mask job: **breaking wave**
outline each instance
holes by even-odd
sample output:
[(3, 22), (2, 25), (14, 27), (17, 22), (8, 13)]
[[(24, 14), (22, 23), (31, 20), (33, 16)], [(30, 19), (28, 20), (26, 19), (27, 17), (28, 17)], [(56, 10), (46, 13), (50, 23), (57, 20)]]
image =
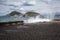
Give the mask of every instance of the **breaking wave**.
[(52, 19), (42, 18), (36, 18), (38, 17), (34, 18), (32, 17), (27, 20), (24, 20), (24, 23), (31, 23), (42, 22), (50, 22), (51, 20)]

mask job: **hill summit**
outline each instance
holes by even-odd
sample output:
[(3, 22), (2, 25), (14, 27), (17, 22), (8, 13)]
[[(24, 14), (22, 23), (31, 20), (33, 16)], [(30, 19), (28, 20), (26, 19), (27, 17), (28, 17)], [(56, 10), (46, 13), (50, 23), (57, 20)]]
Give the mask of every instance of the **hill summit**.
[(7, 14), (7, 16), (22, 16), (22, 13), (15, 11), (10, 12), (12, 13)]

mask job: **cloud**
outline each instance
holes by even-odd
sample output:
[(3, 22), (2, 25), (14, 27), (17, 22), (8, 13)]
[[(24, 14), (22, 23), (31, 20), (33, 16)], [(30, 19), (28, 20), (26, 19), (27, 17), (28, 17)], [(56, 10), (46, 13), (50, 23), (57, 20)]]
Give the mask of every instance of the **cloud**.
[(51, 9), (52, 7), (54, 14), (56, 12), (60, 12), (60, 0), (53, 0), (52, 2), (51, 0), (50, 6), (51, 4)]
[(35, 5), (36, 3), (36, 1), (35, 0), (33, 1), (29, 1), (28, 4), (32, 4)]
[(40, 1), (47, 4), (51, 2), (53, 0), (38, 0), (40, 3)]
[[(13, 3), (13, 0), (10, 4), (10, 2), (8, 2), (5, 4), (9, 6), (6, 6), (2, 7), (2, 5), (0, 8), (2, 8), (0, 9), (5, 8), (4, 11), (8, 12), (6, 11), (17, 10), (18, 10), (22, 12), (26, 12), (28, 9), (28, 11), (32, 10), (36, 11), (40, 13), (48, 13), (52, 10), (48, 10), (50, 9), (48, 4), (46, 4), (41, 1), (27, 1), (27, 3), (25, 3), (26, 1), (23, 3), (21, 3), (21, 4), (23, 5), (24, 4), (26, 6), (22, 6), (20, 4), (20, 3), (19, 3), (14, 1)], [(24, 10), (21, 10), (21, 7), (24, 8)], [(14, 7), (14, 5), (18, 5), (16, 6), (18, 7)], [(33, 5), (35, 6), (30, 6)], [(11, 8), (11, 6), (12, 6), (12, 7)], [(7, 8), (8, 8), (8, 9), (7, 10)], [(17, 4), (17, 3), (18, 3), (18, 4)]]
[(33, 4), (29, 4), (25, 2), (22, 6), (35, 6)]
[(8, 14), (12, 11), (14, 11), (10, 9), (15, 7), (12, 7), (4, 5), (0, 5), (0, 16)]
[(9, 2), (6, 4), (12, 5), (16, 5), (17, 6), (22, 4), (19, 2)]
[[(33, 10), (42, 14), (49, 13), (51, 13), (60, 12), (60, 6), (59, 6), (60, 4), (60, 0), (31, 0), (33, 1), (29, 0), (31, 1), (27, 0), (29, 1), (25, 0), (10, 0), (6, 1), (8, 0), (2, 0), (4, 1), (0, 0), (0, 12), (4, 14), (8, 13), (14, 10), (15, 10), (23, 12), (27, 12), (28, 9), (28, 11)], [(24, 9), (21, 9), (22, 8)]]
[(11, 5), (18, 6), (22, 4), (22, 2), (18, 0), (16, 1), (17, 0), (12, 1), (14, 0), (1, 0), (3, 1), (0, 0), (0, 4)]
[(25, 1), (23, 4), (23, 6), (33, 6), (37, 3), (36, 2), (35, 0), (31, 0), (29, 1)]

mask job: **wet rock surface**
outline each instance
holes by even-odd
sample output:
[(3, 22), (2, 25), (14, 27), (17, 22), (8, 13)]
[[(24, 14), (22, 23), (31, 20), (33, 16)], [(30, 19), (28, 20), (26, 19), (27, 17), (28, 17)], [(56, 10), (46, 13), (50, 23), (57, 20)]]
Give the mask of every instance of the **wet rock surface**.
[(5, 25), (1, 26), (0, 27), (0, 40), (60, 40), (60, 23), (37, 23), (35, 24), (26, 24), (22, 25), (8, 26), (3, 26)]

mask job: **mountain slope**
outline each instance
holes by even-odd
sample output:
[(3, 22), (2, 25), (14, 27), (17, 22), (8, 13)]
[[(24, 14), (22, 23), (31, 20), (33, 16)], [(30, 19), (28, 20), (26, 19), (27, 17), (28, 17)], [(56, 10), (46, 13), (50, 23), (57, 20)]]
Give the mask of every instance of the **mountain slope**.
[(7, 16), (22, 16), (22, 13), (15, 11), (10, 12), (12, 13), (7, 14)]

